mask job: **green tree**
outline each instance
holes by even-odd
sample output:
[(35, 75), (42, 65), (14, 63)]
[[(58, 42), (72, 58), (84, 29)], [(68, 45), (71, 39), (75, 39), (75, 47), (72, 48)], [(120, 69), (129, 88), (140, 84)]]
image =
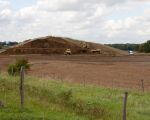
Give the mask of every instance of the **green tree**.
[(148, 40), (144, 45), (144, 52), (149, 53), (150, 51), (150, 40)]
[(150, 53), (150, 40), (147, 41), (147, 42), (139, 45), (139, 50), (137, 51), (141, 52)]

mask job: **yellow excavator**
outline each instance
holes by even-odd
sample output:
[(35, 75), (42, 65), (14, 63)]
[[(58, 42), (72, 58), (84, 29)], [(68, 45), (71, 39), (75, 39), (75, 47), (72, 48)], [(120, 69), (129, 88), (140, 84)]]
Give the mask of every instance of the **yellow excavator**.
[(71, 49), (66, 49), (64, 53), (66, 55), (71, 55), (72, 54)]

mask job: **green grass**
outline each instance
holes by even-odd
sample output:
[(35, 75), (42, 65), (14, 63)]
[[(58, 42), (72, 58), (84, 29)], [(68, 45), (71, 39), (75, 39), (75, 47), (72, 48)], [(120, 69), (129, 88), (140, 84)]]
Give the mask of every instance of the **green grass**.
[[(123, 97), (125, 90), (121, 89), (114, 89), (102, 88), (91, 86), (74, 85), (69, 83), (64, 83), (56, 81), (40, 79), (31, 77), (27, 77), (25, 80), (25, 107), (23, 112), (20, 109), (19, 77), (12, 77), (5, 74), (0, 74), (0, 100), (5, 103), (5, 107), (0, 109), (0, 120), (122, 120), (122, 107)], [(150, 116), (150, 92), (143, 93), (139, 91), (134, 91), (128, 90), (129, 93), (127, 105), (127, 120), (149, 120)]]

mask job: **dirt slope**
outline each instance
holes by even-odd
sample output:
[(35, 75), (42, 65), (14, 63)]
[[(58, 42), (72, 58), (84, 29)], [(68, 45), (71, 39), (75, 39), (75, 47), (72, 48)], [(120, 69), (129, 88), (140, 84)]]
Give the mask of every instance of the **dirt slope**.
[[(15, 46), (9, 48), (2, 52), (0, 53), (3, 54), (64, 54), (64, 51), (69, 48), (72, 52), (74, 54), (92, 54), (91, 51), (91, 50), (96, 49), (100, 49), (101, 51), (101, 55), (116, 56), (125, 55), (126, 53), (120, 50), (113, 48), (100, 44), (88, 42), (83, 41), (79, 40), (75, 40), (75, 39), (59, 37), (47, 36), (48, 37), (43, 37), (34, 39), (30, 39), (23, 42)], [(89, 47), (88, 48), (84, 48), (83, 45), (84, 44), (85, 44)]]
[[(103, 54), (114, 55), (112, 54), (117, 55), (127, 55), (127, 52), (126, 52), (122, 50), (117, 49), (112, 47), (100, 44), (100, 43), (86, 42), (87, 43), (90, 47), (90, 49), (101, 49), (103, 52)], [(86, 41), (81, 40), (77, 40), (69, 38), (62, 38), (77, 45), (81, 47), (81, 43), (84, 43)]]

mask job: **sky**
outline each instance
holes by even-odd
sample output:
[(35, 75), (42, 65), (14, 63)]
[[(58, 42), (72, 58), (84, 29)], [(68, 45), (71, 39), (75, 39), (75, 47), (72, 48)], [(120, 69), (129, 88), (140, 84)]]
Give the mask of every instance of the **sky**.
[(111, 43), (141, 43), (145, 42), (150, 39), (150, 0), (0, 0), (0, 41), (14, 41), (21, 42), (25, 40), (39, 37), (50, 36), (50, 35), (55, 36), (67, 37), (94, 42), (106, 44)]

